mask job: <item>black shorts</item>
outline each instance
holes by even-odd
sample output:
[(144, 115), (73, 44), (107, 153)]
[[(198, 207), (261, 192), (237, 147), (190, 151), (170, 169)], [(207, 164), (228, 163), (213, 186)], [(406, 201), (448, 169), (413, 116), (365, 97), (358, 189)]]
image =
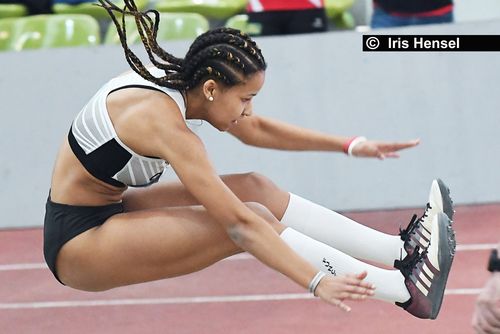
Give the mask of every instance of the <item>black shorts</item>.
[(261, 26), (260, 35), (271, 35), (294, 34), (321, 32), (328, 31), (328, 21), (325, 10), (322, 8), (317, 9), (298, 10), (278, 11), (256, 12), (248, 13), (249, 19), (249, 23), (255, 23)]
[(44, 257), (49, 268), (60, 283), (64, 284), (59, 280), (56, 270), (56, 262), (57, 256), (62, 246), (67, 242), (78, 235), (94, 227), (102, 225), (109, 217), (124, 211), (122, 203), (118, 203), (104, 206), (77, 206), (61, 204), (52, 202), (49, 195), (46, 205), (46, 210), (44, 224)]

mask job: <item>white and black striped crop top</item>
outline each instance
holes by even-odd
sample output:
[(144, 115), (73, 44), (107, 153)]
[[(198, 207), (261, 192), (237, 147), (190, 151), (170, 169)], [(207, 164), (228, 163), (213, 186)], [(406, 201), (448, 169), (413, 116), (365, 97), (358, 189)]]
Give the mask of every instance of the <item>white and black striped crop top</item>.
[[(106, 107), (106, 98), (112, 92), (124, 88), (134, 87), (158, 90), (170, 96), (176, 102), (185, 120), (185, 106), (182, 94), (178, 91), (157, 85), (144, 79), (133, 71), (122, 76), (112, 79), (99, 90), (82, 109), (73, 122), (68, 135), (70, 147), (79, 160), (91, 175), (107, 183), (117, 187), (132, 186), (138, 187), (149, 185), (158, 181), (168, 163), (162, 159), (142, 156), (136, 153), (122, 142), (115, 131)], [(153, 69), (151, 74), (160, 76), (162, 72), (156, 73)], [(187, 126), (191, 124), (186, 121)]]

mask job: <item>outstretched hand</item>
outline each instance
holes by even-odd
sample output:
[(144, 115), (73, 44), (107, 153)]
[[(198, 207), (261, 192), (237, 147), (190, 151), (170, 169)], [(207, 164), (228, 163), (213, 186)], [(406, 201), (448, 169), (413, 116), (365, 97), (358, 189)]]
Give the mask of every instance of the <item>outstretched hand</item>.
[(325, 276), (320, 282), (316, 289), (315, 294), (327, 303), (337, 306), (344, 311), (348, 312), (352, 309), (342, 301), (347, 300), (363, 300), (374, 295), (375, 287), (370, 283), (363, 281), (367, 276), (367, 271), (355, 275), (333, 276)]
[(416, 146), (420, 143), (420, 139), (410, 141), (406, 142), (395, 142), (373, 141), (369, 140), (367, 141), (361, 142), (354, 147), (352, 151), (353, 156), (362, 157), (372, 157), (380, 159), (391, 158), (398, 158), (399, 156), (398, 151), (405, 149), (411, 148)]

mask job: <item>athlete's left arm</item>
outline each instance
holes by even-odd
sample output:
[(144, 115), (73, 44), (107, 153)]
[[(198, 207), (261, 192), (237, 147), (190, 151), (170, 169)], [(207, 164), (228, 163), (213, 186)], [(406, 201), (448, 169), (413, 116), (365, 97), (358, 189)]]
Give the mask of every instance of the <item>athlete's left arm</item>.
[[(337, 151), (342, 152), (346, 143), (350, 141), (353, 137), (346, 137), (328, 134), (313, 130), (300, 127), (270, 118), (257, 115), (252, 115), (241, 120), (228, 131), (244, 143), (250, 145), (265, 148), (270, 148), (284, 150), (307, 151)], [(363, 157), (376, 157), (382, 159), (388, 157), (398, 157), (397, 151), (404, 149), (413, 147), (419, 144), (419, 140), (415, 140), (404, 142), (391, 142), (367, 140), (356, 145), (352, 152), (353, 155)]]

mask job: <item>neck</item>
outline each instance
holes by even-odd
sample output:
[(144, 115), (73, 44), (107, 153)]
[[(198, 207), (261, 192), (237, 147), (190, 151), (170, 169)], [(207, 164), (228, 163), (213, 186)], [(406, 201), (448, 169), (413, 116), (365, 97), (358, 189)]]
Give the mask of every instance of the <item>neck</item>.
[(189, 90), (182, 93), (185, 101), (186, 109), (186, 119), (197, 119), (206, 120), (206, 111), (204, 108), (204, 102), (205, 104), (204, 98), (192, 90)]

